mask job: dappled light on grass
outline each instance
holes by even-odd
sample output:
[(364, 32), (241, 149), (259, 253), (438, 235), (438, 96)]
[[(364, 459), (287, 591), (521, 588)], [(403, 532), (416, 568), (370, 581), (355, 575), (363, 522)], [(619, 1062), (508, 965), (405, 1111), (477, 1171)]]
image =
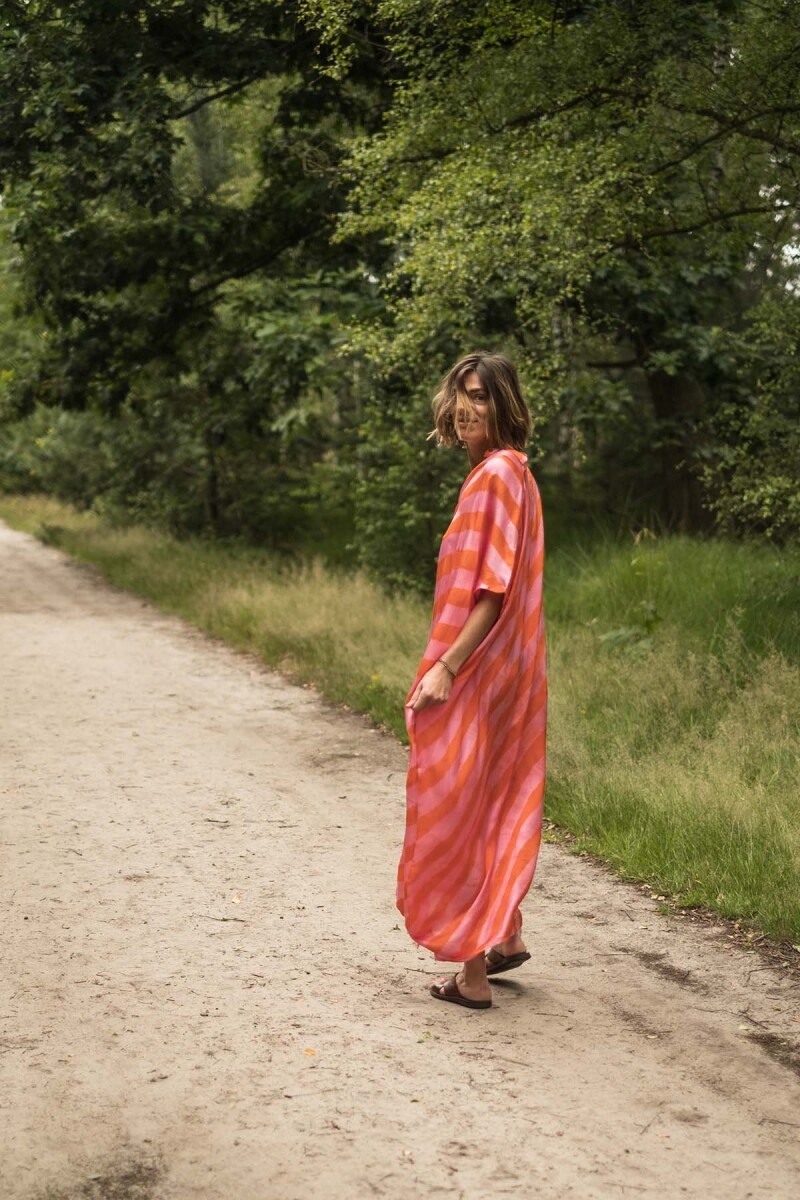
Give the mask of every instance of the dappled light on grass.
[[(748, 922), (772, 936), (800, 940), (800, 610), (800, 553), (666, 537), (639, 547), (627, 540), (597, 544), (590, 551), (551, 554), (546, 570), (545, 597), (549, 647), (550, 711), (546, 816), (578, 837), (576, 846), (605, 857), (624, 875), (649, 881), (658, 891)], [(402, 705), (428, 634), (430, 607), (420, 598), (387, 594), (361, 571), (330, 568), (318, 560), (293, 563), (257, 548), (212, 542), (180, 541), (143, 527), (114, 528), (48, 499), (2, 497), (0, 516), (101, 569), (106, 577), (302, 682), (314, 684), (327, 698), (362, 712), (405, 739)]]

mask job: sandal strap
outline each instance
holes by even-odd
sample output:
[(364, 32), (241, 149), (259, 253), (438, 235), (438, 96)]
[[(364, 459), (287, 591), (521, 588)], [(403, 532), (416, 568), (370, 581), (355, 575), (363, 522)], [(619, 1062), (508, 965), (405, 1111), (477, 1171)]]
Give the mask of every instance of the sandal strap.
[(441, 995), (455, 995), (460, 996), (461, 994), (458, 988), (455, 975), (446, 978), (444, 981), (435, 983), (435, 986)]

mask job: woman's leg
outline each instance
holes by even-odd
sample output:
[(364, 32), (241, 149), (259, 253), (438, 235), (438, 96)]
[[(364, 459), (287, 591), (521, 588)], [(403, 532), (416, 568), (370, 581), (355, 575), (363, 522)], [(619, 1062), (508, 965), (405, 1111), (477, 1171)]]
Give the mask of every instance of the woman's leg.
[(499, 953), (506, 957), (526, 952), (527, 948), (521, 936), (522, 920), (522, 914), (518, 907), (514, 914), (508, 936), (502, 941), (496, 944), (493, 948)]
[(465, 962), (462, 971), (457, 974), (456, 979), (460, 991), (470, 999), (491, 999), (491, 991), (486, 971), (486, 960), (485, 953), (481, 954)]
[(526, 952), (527, 948), (523, 940), (519, 934), (514, 934), (509, 938), (493, 947), (497, 952), (505, 957), (509, 957), (517, 954)]
[[(486, 971), (486, 961), (485, 954), (481, 954), (465, 962), (463, 968), (455, 974), (455, 978), (458, 989), (463, 997), (473, 1000), (490, 1000), (492, 996), (491, 990)], [(438, 983), (444, 982), (447, 977), (443, 977)]]

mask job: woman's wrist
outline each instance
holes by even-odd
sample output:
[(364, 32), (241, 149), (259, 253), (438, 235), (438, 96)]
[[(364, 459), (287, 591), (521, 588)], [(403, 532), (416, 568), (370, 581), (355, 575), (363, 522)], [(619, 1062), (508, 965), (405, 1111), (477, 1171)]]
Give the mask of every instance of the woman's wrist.
[(452, 667), (442, 656), (436, 661), (444, 666), (453, 679), (455, 679), (457, 675), (457, 670)]

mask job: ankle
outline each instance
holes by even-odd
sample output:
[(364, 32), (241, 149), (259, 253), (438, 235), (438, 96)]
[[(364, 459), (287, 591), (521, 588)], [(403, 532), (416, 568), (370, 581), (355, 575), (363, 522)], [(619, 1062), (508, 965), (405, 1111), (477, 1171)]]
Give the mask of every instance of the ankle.
[(487, 981), (485, 954), (482, 954), (465, 962), (463, 967), (465, 983), (469, 986), (479, 986)]

